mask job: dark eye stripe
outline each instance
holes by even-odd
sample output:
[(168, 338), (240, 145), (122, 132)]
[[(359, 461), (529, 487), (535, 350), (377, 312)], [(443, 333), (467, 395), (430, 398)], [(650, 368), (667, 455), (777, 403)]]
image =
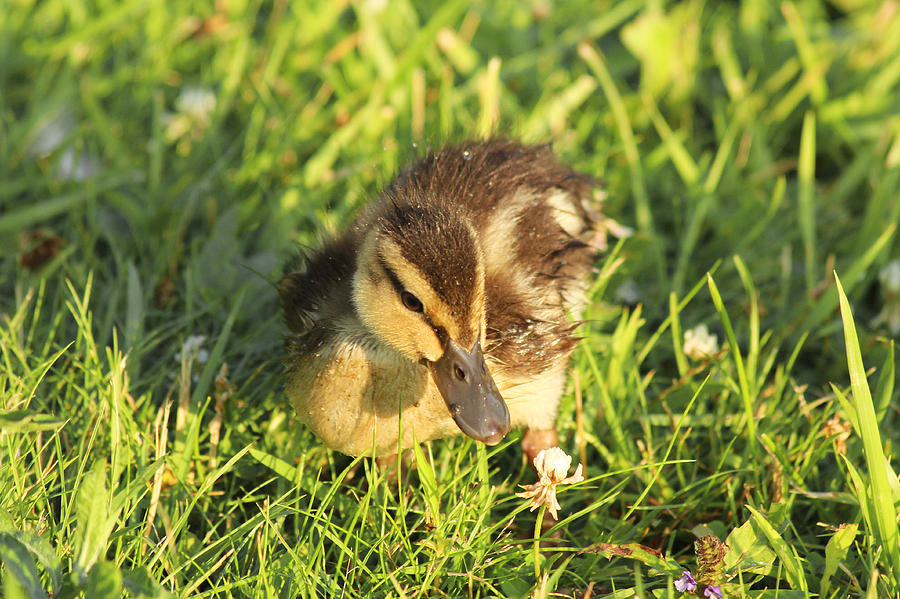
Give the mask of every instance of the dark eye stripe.
[(421, 301), (414, 295), (406, 291), (398, 276), (386, 263), (383, 258), (379, 255), (378, 263), (386, 273), (391, 284), (405, 306), (413, 312), (422, 313), (425, 311)]
[(402, 284), (394, 271), (389, 267), (380, 255), (378, 258), (378, 263), (386, 273), (394, 289), (398, 296), (402, 294), (405, 290)]
[[(381, 256), (378, 256), (378, 262), (381, 267), (386, 273), (396, 293), (401, 297), (405, 290), (402, 284), (394, 271), (389, 267)], [(432, 328), (442, 345), (446, 342), (449, 336), (446, 330), (442, 327), (435, 324), (430, 317), (424, 310), (420, 313), (427, 324)]]

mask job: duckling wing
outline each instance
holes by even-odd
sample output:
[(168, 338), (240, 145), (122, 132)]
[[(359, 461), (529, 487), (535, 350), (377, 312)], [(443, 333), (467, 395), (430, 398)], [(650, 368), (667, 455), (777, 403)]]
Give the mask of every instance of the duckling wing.
[(555, 158), (548, 146), (523, 146), (514, 142), (502, 141), (471, 145), (455, 152), (459, 173), (465, 172), (465, 164), (471, 164), (468, 174), (456, 177), (467, 188), (456, 193), (473, 215), (473, 222), (479, 233), (485, 260), (488, 354), (513, 376), (534, 375), (565, 363), (578, 340), (574, 331), (584, 305), (586, 288), (598, 251), (598, 229), (602, 220), (593, 197), (593, 189), (600, 184), (595, 178), (575, 172)]
[(352, 311), (351, 296), (352, 280), (359, 243), (356, 236), (348, 235), (325, 242), (321, 248), (307, 253), (287, 267), (279, 286), (282, 307), (289, 327), (294, 334), (302, 336), (326, 322), (333, 322), (342, 314), (348, 314)]
[(502, 215), (484, 229), (486, 317), (488, 353), (506, 372), (506, 377), (527, 378), (565, 364), (578, 341), (574, 332), (586, 301), (587, 282), (598, 250), (584, 239), (592, 234), (590, 220), (577, 220), (578, 229), (566, 230), (559, 221), (571, 217), (571, 213), (560, 217), (558, 204), (582, 201), (579, 197), (556, 189), (549, 192), (555, 198), (551, 204), (546, 194), (515, 208), (516, 212), (510, 219)]

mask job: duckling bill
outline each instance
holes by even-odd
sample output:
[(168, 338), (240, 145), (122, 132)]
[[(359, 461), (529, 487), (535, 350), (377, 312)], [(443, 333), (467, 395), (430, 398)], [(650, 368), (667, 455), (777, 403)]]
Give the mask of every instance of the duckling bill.
[(446, 404), (452, 418), (463, 433), (488, 445), (495, 445), (501, 441), (510, 429), (510, 417), (508, 408), (489, 372), (479, 342), (467, 351), (448, 338), (443, 344), (443, 354), (437, 361), (428, 363), (435, 384)]
[(547, 146), (526, 146), (506, 139), (458, 144), (428, 155), (403, 171), (345, 231), (307, 254), (299, 265), (288, 268), (279, 288), (289, 330), (286, 391), (299, 417), (327, 446), (350, 455), (386, 455), (420, 442), (460, 433), (490, 445), (499, 443), (512, 427), (526, 427), (543, 440), (554, 427), (568, 359), (577, 341), (572, 332), (585, 301), (586, 283), (597, 251), (599, 215), (590, 204), (595, 181), (560, 164)]

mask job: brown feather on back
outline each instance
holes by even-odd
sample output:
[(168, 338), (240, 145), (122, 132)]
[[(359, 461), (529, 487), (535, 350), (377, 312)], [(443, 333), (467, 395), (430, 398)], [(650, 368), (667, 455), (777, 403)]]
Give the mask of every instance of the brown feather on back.
[[(351, 308), (349, 289), (363, 233), (375, 225), (394, 239), (410, 261), (418, 265), (436, 291), (450, 303), (461, 307), (470, 297), (473, 256), (461, 219), (469, 222), (479, 236), (487, 267), (484, 275), (488, 346), (486, 352), (497, 366), (513, 376), (535, 375), (568, 358), (578, 339), (572, 334), (576, 324), (568, 319), (569, 312), (580, 310), (579, 299), (597, 253), (591, 244), (597, 223), (590, 196), (598, 180), (575, 172), (556, 159), (548, 146), (527, 146), (508, 140), (462, 143), (428, 155), (400, 173), (384, 194), (356, 219), (345, 236), (329, 242), (306, 257), (301, 268), (287, 271), (280, 285), (282, 304), (290, 330), (301, 336), (318, 327), (332, 327), (335, 315)], [(563, 210), (547, 200), (551, 197), (559, 197)]]

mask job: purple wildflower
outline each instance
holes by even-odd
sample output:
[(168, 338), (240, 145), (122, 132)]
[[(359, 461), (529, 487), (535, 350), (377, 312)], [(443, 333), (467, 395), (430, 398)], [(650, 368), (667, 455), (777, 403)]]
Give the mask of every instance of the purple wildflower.
[(690, 571), (685, 570), (682, 575), (674, 584), (676, 589), (681, 592), (693, 592), (697, 587), (697, 583)]
[(711, 585), (704, 588), (703, 595), (709, 599), (723, 599), (723, 594), (720, 587), (715, 585)]

